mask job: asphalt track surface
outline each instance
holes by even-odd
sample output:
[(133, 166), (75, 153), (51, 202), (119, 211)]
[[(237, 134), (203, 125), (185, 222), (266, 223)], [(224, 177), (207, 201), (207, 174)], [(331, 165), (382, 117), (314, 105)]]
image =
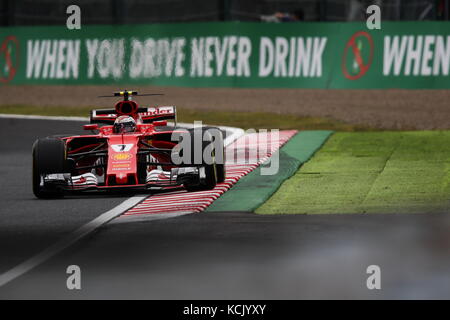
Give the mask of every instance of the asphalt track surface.
[[(67, 299), (92, 298), (153, 299), (287, 299), (310, 298), (450, 298), (450, 218), (449, 214), (381, 215), (291, 215), (263, 216), (242, 212), (214, 212), (194, 214), (163, 220), (110, 224), (22, 276), (0, 288), (0, 299), (44, 298)], [(0, 194), (0, 272), (4, 272), (127, 198), (107, 195), (68, 197), (62, 200), (35, 200), (30, 188), (31, 146), (36, 137), (60, 133), (78, 132), (79, 123), (57, 121), (0, 119), (0, 175), (3, 181)], [(366, 267), (376, 264), (381, 268), (381, 290), (368, 290), (366, 286)], [(74, 264), (81, 267), (81, 290), (68, 290), (66, 268)]]
[(77, 134), (82, 132), (80, 122), (69, 122), (42, 120), (0, 119), (0, 175), (1, 179), (0, 196), (0, 250), (1, 254), (0, 267), (0, 273), (5, 271), (21, 262), (30, 256), (44, 249), (68, 233), (90, 221), (100, 214), (119, 204), (128, 198), (123, 196), (100, 197), (96, 196), (73, 196), (58, 200), (39, 200), (34, 197), (31, 186), (31, 173), (32, 161), (31, 152), (33, 143), (37, 138), (57, 134)]

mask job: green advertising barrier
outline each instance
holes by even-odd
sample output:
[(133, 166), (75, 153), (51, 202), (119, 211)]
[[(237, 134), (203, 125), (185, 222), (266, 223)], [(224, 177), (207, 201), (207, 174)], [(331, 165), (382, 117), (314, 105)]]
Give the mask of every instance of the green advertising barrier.
[(367, 30), (365, 23), (278, 23), (205, 22), (201, 23), (184, 23), (118, 26), (82, 26), (81, 30), (68, 30), (65, 26), (35, 27), (12, 27), (0, 28), (0, 85), (27, 84), (127, 84), (198, 87), (287, 88), (449, 88), (450, 46), (450, 22), (383, 22), (380, 30)]

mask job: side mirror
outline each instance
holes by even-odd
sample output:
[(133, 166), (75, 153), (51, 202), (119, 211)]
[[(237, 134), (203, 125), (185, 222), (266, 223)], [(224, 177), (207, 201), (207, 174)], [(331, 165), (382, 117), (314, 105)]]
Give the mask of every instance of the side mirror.
[(165, 120), (161, 120), (163, 121), (155, 121), (151, 123), (155, 126), (165, 126), (167, 125), (167, 121)]
[(93, 131), (94, 130), (98, 130), (98, 124), (86, 124), (88, 125), (84, 125), (83, 128), (85, 130), (89, 130)]

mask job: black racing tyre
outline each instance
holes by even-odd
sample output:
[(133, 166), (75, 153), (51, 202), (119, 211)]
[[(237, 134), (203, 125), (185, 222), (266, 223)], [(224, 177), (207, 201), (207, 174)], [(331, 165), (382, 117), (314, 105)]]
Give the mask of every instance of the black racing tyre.
[(138, 183), (140, 184), (144, 184), (146, 183), (147, 173), (147, 165), (146, 160), (147, 160), (145, 155), (140, 155), (139, 157), (138, 155), (137, 169)]
[(217, 147), (222, 149), (222, 153), (220, 156), (217, 150), (216, 151), (216, 165), (217, 179), (217, 183), (221, 183), (225, 181), (226, 174), (225, 167), (225, 151), (223, 134), (221, 130), (219, 128), (215, 127), (206, 126), (201, 128), (203, 132), (207, 131), (210, 132), (214, 139), (218, 139), (218, 141), (215, 140), (214, 142)]
[(225, 169), (225, 165), (223, 163), (221, 164), (216, 164), (217, 172), (217, 183), (223, 183), (225, 181), (226, 173)]
[(220, 140), (218, 141), (214, 141), (216, 145), (217, 146), (222, 149), (222, 155), (220, 158), (217, 149), (216, 152), (216, 163), (217, 179), (217, 183), (221, 183), (225, 181), (226, 174), (225, 169), (225, 152), (223, 134), (221, 130), (219, 128), (215, 127), (204, 127), (201, 129), (206, 130), (217, 130), (218, 135), (212, 135), (216, 138)]
[(46, 187), (40, 185), (42, 174), (63, 173), (67, 171), (66, 156), (66, 149), (65, 142), (62, 140), (57, 138), (49, 137), (50, 138), (39, 139), (35, 142), (32, 149), (33, 161), (32, 176), (33, 192), (37, 198), (57, 198), (62, 196), (63, 194), (62, 190), (55, 188)]
[[(206, 163), (202, 156), (202, 163), (199, 165), (205, 168), (205, 180), (200, 184), (193, 184), (185, 183), (184, 186), (188, 191), (200, 191), (209, 190), (213, 189), (216, 185), (218, 180), (217, 179), (217, 169), (215, 159), (215, 150), (211, 148), (211, 156), (213, 160), (211, 164)], [(197, 134), (201, 134), (201, 137), (203, 137), (204, 131), (199, 129), (189, 129), (187, 130), (191, 135), (191, 162), (195, 157), (194, 138)], [(211, 142), (209, 141), (202, 141), (202, 155)]]

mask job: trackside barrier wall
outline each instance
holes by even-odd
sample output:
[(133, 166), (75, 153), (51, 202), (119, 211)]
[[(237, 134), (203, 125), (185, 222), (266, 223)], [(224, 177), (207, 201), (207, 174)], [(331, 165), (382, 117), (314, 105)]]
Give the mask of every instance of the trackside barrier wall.
[(65, 26), (33, 27), (12, 27), (0, 28), (0, 85), (19, 84), (125, 84), (200, 87), (289, 88), (450, 88), (450, 22), (383, 22), (380, 30), (367, 30), (365, 23), (279, 23), (206, 22), (202, 23), (183, 23), (111, 26), (82, 26), (81, 30), (68, 30)]

